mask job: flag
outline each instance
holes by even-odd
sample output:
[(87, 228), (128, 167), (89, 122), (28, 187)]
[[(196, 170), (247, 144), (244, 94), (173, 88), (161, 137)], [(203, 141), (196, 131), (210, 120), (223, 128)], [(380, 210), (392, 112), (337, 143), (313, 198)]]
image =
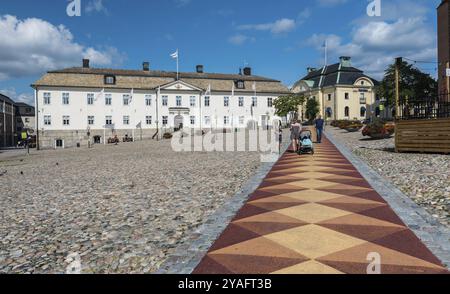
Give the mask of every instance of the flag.
[(104, 92), (106, 90), (103, 88), (101, 92), (98, 93), (95, 97), (94, 101), (97, 101), (99, 98), (104, 96)]
[(170, 55), (173, 59), (178, 59), (179, 55), (178, 52), (178, 48), (177, 51)]
[(134, 93), (134, 89), (131, 89), (130, 96), (129, 104), (130, 102), (131, 104), (133, 99)]

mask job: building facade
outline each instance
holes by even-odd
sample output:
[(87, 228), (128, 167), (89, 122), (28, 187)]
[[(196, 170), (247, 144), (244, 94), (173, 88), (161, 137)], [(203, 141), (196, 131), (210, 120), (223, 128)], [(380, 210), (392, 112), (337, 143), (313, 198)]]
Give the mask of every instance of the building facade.
[(19, 133), (26, 131), (30, 133), (31, 134), (33, 134), (35, 130), (35, 107), (25, 103), (19, 102), (20, 103), (15, 103), (16, 123), (16, 132)]
[[(328, 120), (364, 120), (380, 111), (379, 104), (381, 103), (377, 100), (375, 88), (378, 82), (366, 75), (360, 70), (352, 66), (350, 57), (341, 57), (339, 63), (326, 66), (319, 69), (312, 68), (308, 68), (308, 74), (293, 85), (292, 92), (302, 94), (309, 99), (315, 99), (319, 103), (320, 115)], [(305, 107), (301, 105), (299, 112), (303, 120), (309, 119), (305, 113)]]
[(446, 93), (450, 92), (450, 84), (446, 72), (448, 67), (450, 68), (449, 64), (450, 60), (450, 6), (448, 0), (443, 0), (439, 6), (437, 11), (438, 15), (438, 52), (439, 72), (438, 77), (439, 93)]
[(15, 129), (15, 107), (14, 103), (11, 99), (4, 95), (0, 94), (0, 148), (15, 146), (16, 142)]
[(80, 146), (87, 145), (89, 141), (96, 143), (105, 143), (109, 138), (129, 136), (139, 140), (153, 138), (181, 128), (202, 130), (246, 128), (250, 121), (255, 121), (257, 125), (264, 127), (276, 118), (273, 103), (279, 96), (289, 93), (289, 89), (276, 80), (252, 75), (250, 68), (245, 68), (242, 74), (223, 74), (205, 73), (202, 66), (197, 66), (196, 71), (189, 73), (179, 73), (150, 70), (147, 61), (143, 65), (142, 70), (116, 70), (89, 68), (89, 60), (83, 60), (83, 67), (73, 68), (49, 72), (34, 84), (37, 111), (36, 126), (39, 133), (40, 148), (51, 148)]

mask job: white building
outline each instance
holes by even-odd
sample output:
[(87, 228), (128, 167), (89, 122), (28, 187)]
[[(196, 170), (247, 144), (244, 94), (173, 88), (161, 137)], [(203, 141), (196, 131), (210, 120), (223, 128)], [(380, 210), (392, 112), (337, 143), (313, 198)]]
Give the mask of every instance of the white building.
[(250, 68), (245, 68), (242, 74), (222, 74), (204, 73), (203, 66), (198, 66), (195, 73), (180, 73), (177, 80), (177, 73), (149, 70), (149, 63), (144, 62), (142, 70), (118, 70), (89, 68), (89, 60), (83, 60), (83, 67), (71, 68), (49, 72), (34, 84), (36, 104), (36, 124), (41, 148), (70, 147), (87, 145), (89, 140), (96, 143), (102, 143), (116, 135), (121, 139), (125, 134), (138, 140), (152, 138), (180, 128), (200, 130), (246, 128), (249, 121), (253, 120), (261, 127), (268, 125), (275, 118), (274, 100), (280, 96), (289, 93), (289, 89), (276, 80), (252, 75)]

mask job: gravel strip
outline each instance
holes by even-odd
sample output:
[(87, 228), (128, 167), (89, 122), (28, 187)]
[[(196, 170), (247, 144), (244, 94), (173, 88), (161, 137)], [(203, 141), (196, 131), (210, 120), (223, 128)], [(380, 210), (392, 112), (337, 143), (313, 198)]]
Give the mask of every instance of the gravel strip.
[(83, 273), (155, 273), (160, 266), (177, 248), (192, 239), (192, 234), (214, 213), (239, 191), (261, 165), (260, 154), (252, 152), (217, 152), (177, 153), (172, 151), (170, 141), (146, 141), (108, 146), (97, 145), (92, 150), (80, 149), (34, 152), (29, 156), (6, 153), (0, 154), (0, 184), (2, 192), (0, 196), (0, 273), (64, 273), (68, 264), (66, 257), (72, 253), (80, 254)]
[(337, 128), (329, 127), (326, 132), (331, 133), (336, 140), (343, 144), (392, 184), (398, 188), (420, 206), (424, 208), (435, 218), (445, 226), (450, 227), (450, 155), (406, 153), (395, 153), (395, 142), (394, 138), (383, 140), (372, 140), (362, 136), (361, 132), (351, 133)]

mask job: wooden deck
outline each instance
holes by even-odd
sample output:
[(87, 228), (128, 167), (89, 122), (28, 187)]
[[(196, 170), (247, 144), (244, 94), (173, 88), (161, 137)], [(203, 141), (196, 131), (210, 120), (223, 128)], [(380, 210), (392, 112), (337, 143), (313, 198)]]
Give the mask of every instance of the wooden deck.
[(433, 153), (441, 153), (450, 154), (450, 118), (445, 118), (443, 119), (413, 120), (399, 121), (396, 122), (396, 152), (410, 152)]

